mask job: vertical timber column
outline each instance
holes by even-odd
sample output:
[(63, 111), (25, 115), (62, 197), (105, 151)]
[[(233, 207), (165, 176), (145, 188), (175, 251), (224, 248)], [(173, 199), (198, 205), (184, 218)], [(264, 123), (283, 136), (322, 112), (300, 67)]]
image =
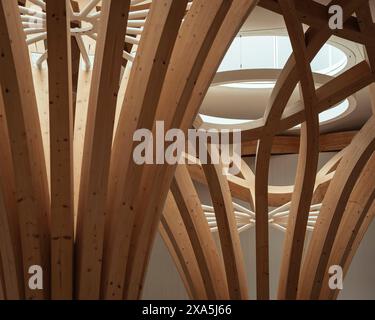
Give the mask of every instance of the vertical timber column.
[[(12, 161), (15, 172), (16, 195), (20, 229), (26, 294), (26, 299), (44, 299), (49, 297), (49, 242), (50, 238), (49, 231), (49, 195), (45, 161), (42, 143), (41, 131), (33, 83), (29, 56), (25, 40), (25, 36), (22, 30), (22, 25), (16, 1), (1, 0), (0, 5), (0, 80), (5, 112), (8, 124), (8, 128), (12, 157)], [(43, 288), (32, 290), (28, 285), (29, 276), (28, 272), (30, 267), (35, 265), (41, 267), (43, 271)]]
[(117, 99), (120, 83), (120, 77), (124, 44), (130, 4), (130, 0), (109, 0), (103, 2), (96, 52), (89, 99), (88, 112), (83, 154), (77, 226), (76, 249), (77, 258), (76, 269), (77, 282), (76, 293), (78, 299), (99, 299), (100, 293), (105, 215), (105, 204), (113, 135), (115, 114)]
[(50, 134), (51, 171), (51, 299), (72, 299), (73, 289), (73, 245), (74, 241), (73, 200), (73, 119), (72, 96), (71, 57), (69, 13), (66, 0), (47, 0), (46, 5), (47, 19), (48, 51), (49, 91)]

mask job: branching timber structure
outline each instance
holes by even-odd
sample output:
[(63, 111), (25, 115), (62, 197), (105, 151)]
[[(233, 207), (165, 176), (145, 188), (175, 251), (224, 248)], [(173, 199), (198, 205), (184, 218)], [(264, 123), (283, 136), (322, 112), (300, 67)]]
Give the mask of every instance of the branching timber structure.
[[(248, 299), (250, 292), (256, 292), (257, 299), (270, 300), (269, 267), (269, 227), (286, 232), (277, 299), (336, 299), (339, 291), (328, 288), (328, 270), (331, 265), (342, 265), (345, 274), (375, 214), (375, 26), (368, 0), (333, 0), (327, 6), (312, 0), (46, 0), (0, 1), (0, 300), (25, 299), (141, 299), (151, 252), (157, 231), (161, 235), (191, 299)], [(165, 130), (179, 128), (185, 133), (195, 125), (203, 100), (228, 49), (243, 25), (258, 5), (283, 17), (293, 51), (277, 79), (263, 116), (242, 129), (242, 163), (240, 173), (224, 175), (223, 164), (192, 163), (173, 165), (162, 163), (139, 165), (132, 159), (137, 144), (132, 136), (137, 129), (146, 129), (156, 136), (156, 121), (164, 121)], [(311, 67), (313, 59), (332, 36), (355, 42), (364, 47), (365, 58), (320, 86), (316, 85)], [(372, 114), (363, 127), (355, 131), (320, 133), (319, 115), (365, 87), (372, 103)], [(282, 154), (298, 154), (298, 163), (294, 185), (278, 186), (268, 184), (271, 156)], [(246, 269), (239, 234), (253, 226), (256, 230), (256, 260)], [(344, 29), (331, 30), (328, 21), (330, 4), (343, 7)], [(29, 286), (30, 270), (35, 265), (43, 269), (43, 288), (36, 290)], [(337, 153), (318, 171), (319, 152)], [(212, 205), (202, 203), (198, 190), (198, 183), (208, 190)], [(296, 88), (300, 91), (302, 105), (286, 106)], [(256, 274), (256, 288), (249, 288), (247, 279), (252, 272)], [(285, 133), (300, 124), (299, 136)], [(255, 157), (255, 169), (246, 162), (247, 157)], [(306, 244), (306, 233), (311, 233), (311, 241)], [(219, 237), (219, 245), (213, 237), (216, 231)], [(156, 159), (161, 156), (156, 145)]]

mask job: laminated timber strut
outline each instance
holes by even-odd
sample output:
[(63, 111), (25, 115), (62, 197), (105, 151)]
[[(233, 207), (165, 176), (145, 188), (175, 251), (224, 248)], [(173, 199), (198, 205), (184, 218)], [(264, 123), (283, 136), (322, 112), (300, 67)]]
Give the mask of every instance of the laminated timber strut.
[[(250, 292), (256, 292), (258, 299), (270, 299), (269, 270), (269, 226), (276, 225), (286, 233), (278, 289), (278, 299), (336, 299), (339, 292), (328, 288), (328, 268), (337, 263), (347, 272), (357, 249), (375, 215), (375, 118), (374, 113), (358, 131), (319, 134), (319, 114), (366, 87), (375, 113), (375, 54), (374, 25), (368, 0), (335, 0), (326, 5), (309, 0), (260, 0), (93, 0), (85, 1), (51, 0), (16, 1), (0, 0), (0, 299), (140, 299), (156, 233), (161, 234), (191, 299), (248, 299)], [(194, 125), (201, 105), (222, 60), (235, 37), (257, 5), (283, 16), (293, 50), (276, 83), (262, 118), (254, 121), (242, 131), (243, 156), (255, 156), (254, 170), (243, 160), (239, 175), (223, 175), (223, 164), (166, 164), (138, 165), (133, 160), (133, 152), (137, 145), (132, 138), (136, 129), (147, 129), (156, 134), (156, 121), (164, 121), (165, 129), (178, 128), (185, 132)], [(364, 45), (365, 59), (316, 88), (310, 63), (332, 35)], [(269, 184), (270, 159), (273, 154), (299, 154), (294, 186), (275, 186)], [(250, 270), (246, 269), (239, 234), (243, 228), (253, 225), (256, 232), (256, 261), (252, 261)], [(328, 8), (332, 4), (341, 5), (344, 11), (344, 29), (330, 30)], [(32, 290), (29, 285), (29, 268), (36, 265), (43, 268), (43, 290)], [(206, 185), (213, 207), (202, 204), (196, 182)], [(339, 152), (318, 171), (319, 152)], [(300, 92), (302, 104), (286, 108), (296, 87)], [(299, 136), (284, 135), (285, 131), (301, 124)], [(249, 273), (256, 273), (256, 288), (248, 288)], [(31, 48), (37, 47), (38, 55), (35, 64), (30, 59)], [(235, 200), (247, 201), (250, 209), (240, 206)], [(311, 233), (311, 242), (305, 243), (307, 230)], [(219, 246), (212, 234), (218, 231)], [(83, 40), (83, 36), (91, 40), (89, 47)], [(30, 4), (36, 5), (41, 11), (31, 8)]]

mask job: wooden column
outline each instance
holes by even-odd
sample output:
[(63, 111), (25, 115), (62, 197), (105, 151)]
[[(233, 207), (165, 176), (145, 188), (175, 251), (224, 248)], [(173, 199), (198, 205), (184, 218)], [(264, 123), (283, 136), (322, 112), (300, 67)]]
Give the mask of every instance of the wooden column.
[(101, 274), (103, 249), (105, 216), (105, 205), (113, 134), (113, 130), (117, 97), (119, 88), (123, 49), (123, 44), (126, 32), (130, 2), (130, 0), (110, 0), (103, 2), (101, 14), (99, 37), (97, 43), (96, 53), (91, 85), (88, 109), (88, 114), (84, 145), (78, 212), (76, 249), (77, 254), (76, 277), (77, 282), (76, 293), (78, 299), (98, 299), (100, 295)]
[(71, 55), (69, 4), (66, 0), (48, 0), (46, 4), (47, 24), (48, 48), (49, 110), (50, 124), (49, 128), (50, 136), (51, 175), (51, 299), (73, 299), (73, 255), (74, 231), (73, 174), (73, 113), (72, 90)]
[(317, 97), (316, 99), (315, 85), (309, 59), (308, 59), (305, 36), (302, 25), (298, 18), (294, 2), (293, 0), (280, 0), (279, 3), (281, 7), (292, 45), (294, 58), (296, 62), (306, 117), (306, 121), (301, 125), (300, 147), (295, 184), (292, 199), (290, 212), (288, 218), (288, 224), (284, 243), (283, 258), (281, 267), (278, 298), (281, 299), (295, 299), (297, 295), (297, 291), (305, 237), (312, 198), (314, 190), (319, 154), (319, 124), (318, 113), (316, 109)]
[[(16, 197), (19, 216), (22, 248), (23, 264), (26, 298), (31, 299), (41, 299), (49, 297), (49, 227), (50, 220), (49, 207), (49, 196), (45, 161), (39, 120), (28, 52), (22, 27), (17, 2), (2, 0), (0, 4), (0, 53), (0, 80), (5, 112), (8, 125), (9, 138), (11, 142), (12, 162), (15, 172)], [(29, 273), (29, 266), (37, 265), (43, 268), (43, 290), (31, 290), (28, 285)]]

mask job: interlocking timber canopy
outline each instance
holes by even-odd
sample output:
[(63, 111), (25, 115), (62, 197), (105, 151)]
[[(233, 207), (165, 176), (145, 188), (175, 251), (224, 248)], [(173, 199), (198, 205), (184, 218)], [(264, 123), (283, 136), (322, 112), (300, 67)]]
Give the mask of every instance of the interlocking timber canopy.
[[(278, 294), (278, 299), (334, 299), (339, 292), (328, 288), (328, 267), (340, 264), (346, 272), (365, 233), (375, 214), (375, 117), (371, 116), (358, 132), (345, 134), (345, 141), (334, 151), (343, 150), (321, 169), (317, 170), (319, 152), (333, 140), (320, 136), (318, 115), (367, 86), (375, 113), (375, 28), (368, 0), (335, 0), (326, 6), (311, 0), (106, 0), (100, 1), (30, 0), (0, 0), (0, 299), (141, 299), (144, 280), (155, 235), (160, 232), (172, 256), (190, 297), (194, 299), (247, 299), (249, 290), (256, 291), (258, 299), (269, 299), (269, 225), (286, 231)], [(245, 155), (256, 154), (255, 171), (244, 163), (239, 176), (223, 176), (221, 165), (137, 165), (131, 157), (135, 144), (132, 138), (136, 129), (155, 130), (155, 121), (164, 120), (165, 129), (178, 128), (186, 132), (194, 124), (204, 97), (225, 54), (246, 19), (257, 5), (283, 16), (294, 51), (278, 78), (263, 117), (241, 133), (247, 147)], [(333, 34), (365, 46), (366, 60), (357, 64), (318, 88), (314, 84), (310, 63)], [(280, 187), (268, 185), (270, 158), (283, 139), (295, 140), (287, 146), (299, 155), (295, 185)], [(245, 269), (238, 232), (252, 225), (256, 230), (256, 258), (250, 270)], [(343, 9), (344, 29), (329, 29), (328, 6), (339, 3)], [(29, 285), (29, 268), (34, 265), (43, 267), (43, 290), (32, 290)], [(192, 180), (206, 183), (211, 195), (212, 207), (203, 206)], [(289, 98), (298, 84), (303, 98), (303, 108), (286, 108)], [(283, 132), (302, 123), (299, 143), (294, 137), (282, 138)], [(248, 288), (246, 278), (249, 273), (256, 273), (257, 288)], [(312, 231), (312, 238), (303, 256), (306, 230)], [(240, 207), (233, 199), (247, 201), (251, 209)], [(214, 241), (211, 231), (217, 231), (220, 239), (220, 249)], [(87, 68), (80, 68), (81, 56)], [(305, 32), (302, 23), (310, 26)]]

